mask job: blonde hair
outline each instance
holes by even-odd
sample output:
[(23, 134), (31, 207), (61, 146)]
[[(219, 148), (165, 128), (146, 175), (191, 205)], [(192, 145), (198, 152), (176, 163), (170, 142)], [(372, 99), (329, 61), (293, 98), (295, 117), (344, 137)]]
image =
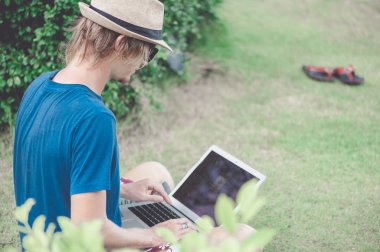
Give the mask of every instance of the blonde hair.
[(116, 51), (114, 46), (117, 38), (120, 34), (104, 27), (84, 17), (80, 17), (74, 24), (71, 29), (68, 30), (72, 32), (72, 38), (67, 42), (65, 50), (65, 60), (67, 65), (71, 61), (78, 56), (80, 61), (91, 59), (94, 66), (99, 63), (99, 62), (112, 56), (116, 53), (122, 57), (125, 61), (132, 61), (148, 57), (149, 51), (153, 46), (152, 44), (133, 38), (125, 36), (120, 42), (118, 51)]

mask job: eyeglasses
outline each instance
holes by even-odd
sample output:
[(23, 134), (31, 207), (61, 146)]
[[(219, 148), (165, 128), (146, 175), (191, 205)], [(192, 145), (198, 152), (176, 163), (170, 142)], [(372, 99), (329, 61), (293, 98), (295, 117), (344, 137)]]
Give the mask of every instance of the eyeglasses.
[(158, 48), (157, 48), (153, 45), (151, 49), (149, 51), (148, 59), (143, 62), (140, 66), (140, 67), (137, 68), (137, 70), (141, 69), (145, 66), (152, 60), (153, 60), (153, 59), (159, 50)]
[(153, 61), (153, 59), (159, 50), (158, 48), (154, 47), (150, 50), (148, 60), (147, 59), (148, 64), (152, 59)]

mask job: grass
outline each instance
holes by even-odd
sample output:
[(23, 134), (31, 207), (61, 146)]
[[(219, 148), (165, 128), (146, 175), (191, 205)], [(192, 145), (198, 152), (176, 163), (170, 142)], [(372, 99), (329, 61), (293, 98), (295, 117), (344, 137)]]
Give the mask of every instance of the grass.
[(0, 136), (0, 203), (0, 250), (5, 247), (11, 246), (18, 247), (17, 243), (19, 242), (17, 232), (17, 223), (13, 215), (15, 207), (13, 184), (12, 157), (12, 143), (13, 145), (11, 134), (4, 134)]
[[(278, 1), (226, 0), (219, 10), (225, 27), (213, 27), (197, 49), (197, 54), (212, 58), (221, 66), (207, 78), (201, 76), (210, 63), (206, 58), (193, 57), (190, 84), (171, 89), (167, 94), (157, 94), (162, 103), (163, 111), (146, 110), (134, 124), (120, 122), (118, 128), (121, 167), (123, 171), (146, 160), (157, 160), (166, 165), (177, 182), (211, 144), (215, 144), (237, 156), (268, 176), (260, 193), (267, 198), (267, 203), (253, 224), (257, 228), (266, 227), (275, 228), (278, 234), (265, 251), (378, 251), (380, 247), (380, 168), (380, 131), (380, 101), (378, 97), (380, 90), (380, 73), (376, 70), (380, 64), (380, 54), (378, 26), (380, 19), (380, 4), (370, 0), (356, 1), (319, 1), (315, 0), (295, 1)], [(1, 189), (0, 200), (5, 203), (0, 205), (0, 248), (6, 244), (16, 245), (17, 241), (12, 214), (14, 204), (12, 182), (10, 137), (4, 136), (2, 140), (0, 169)], [(307, 79), (300, 69), (303, 64), (334, 66), (345, 66), (352, 62), (359, 73), (366, 78), (366, 83), (359, 87), (351, 87), (338, 83), (320, 83)]]
[[(377, 251), (380, 246), (380, 204), (378, 199), (380, 175), (380, 134), (378, 127), (380, 120), (380, 103), (378, 98), (380, 75), (376, 69), (380, 62), (379, 34), (376, 25), (380, 18), (380, 4), (372, 1), (292, 1), (227, 1), (220, 10), (225, 24), (224, 33), (216, 30), (213, 37), (205, 40), (201, 53), (215, 58), (223, 64), (227, 64), (233, 71), (246, 77), (246, 94), (237, 99), (233, 97), (228, 105), (239, 127), (238, 134), (247, 145), (239, 155), (253, 158), (262, 171), (268, 175), (268, 179), (262, 192), (268, 196), (268, 204), (256, 221), (255, 226), (270, 226), (278, 229), (278, 236), (269, 246), (268, 251)], [(306, 78), (300, 70), (302, 65), (309, 64), (329, 66), (345, 66), (352, 63), (358, 68), (358, 72), (366, 77), (366, 85), (359, 87), (351, 87), (336, 83), (317, 83)]]

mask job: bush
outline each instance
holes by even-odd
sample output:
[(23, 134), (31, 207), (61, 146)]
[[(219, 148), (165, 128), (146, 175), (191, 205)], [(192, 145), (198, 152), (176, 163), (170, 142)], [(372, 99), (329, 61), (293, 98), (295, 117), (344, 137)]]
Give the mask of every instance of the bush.
[[(264, 200), (257, 197), (257, 188), (255, 179), (244, 184), (237, 195), (236, 202), (224, 195), (219, 196), (215, 209), (215, 214), (218, 224), (223, 226), (231, 235), (220, 244), (216, 245), (210, 243), (208, 236), (214, 225), (213, 220), (207, 216), (202, 217), (197, 223), (199, 232), (193, 232), (186, 235), (178, 242), (173, 233), (167, 229), (161, 227), (156, 229), (157, 234), (164, 238), (168, 243), (172, 244), (181, 252), (202, 251), (206, 252), (223, 251), (238, 251), (249, 252), (259, 248), (264, 248), (274, 236), (274, 230), (268, 229), (259, 230), (250, 236), (243, 242), (239, 242), (236, 238), (232, 236), (235, 232), (237, 222), (246, 223), (252, 220), (264, 204)], [(21, 206), (16, 209), (15, 215), (20, 224), (19, 231), (26, 234), (23, 240), (23, 247), (27, 252), (40, 251), (66, 252), (75, 251), (104, 251), (102, 237), (100, 233), (101, 227), (101, 221), (97, 220), (76, 226), (67, 217), (58, 217), (58, 222), (63, 232), (54, 233), (55, 225), (50, 223), (45, 230), (45, 217), (41, 215), (34, 222), (31, 227), (28, 223), (28, 216), (31, 209), (35, 202), (31, 198)], [(138, 250), (124, 249), (117, 252), (133, 252)], [(238, 212), (233, 210), (239, 205)], [(14, 251), (9, 248), (9, 252)]]
[[(62, 48), (70, 35), (66, 30), (79, 15), (78, 1), (70, 0), (33, 0), (29, 1), (13, 0), (5, 0), (0, 2), (0, 102), (0, 126), (12, 125), (23, 94), (28, 85), (37, 77), (43, 73), (63, 67), (63, 53)], [(176, 51), (186, 51), (189, 44), (200, 38), (200, 31), (204, 25), (217, 18), (216, 7), (222, 0), (163, 0), (165, 6), (164, 39), (173, 46)], [(114, 83), (113, 85), (108, 85), (103, 95), (105, 102), (118, 117), (125, 116), (136, 103), (138, 93), (129, 86), (123, 86)], [(157, 84), (173, 74), (166, 61), (169, 55), (166, 51), (161, 50), (155, 63), (151, 64), (140, 72), (138, 76), (144, 83)], [(84, 3), (90, 0), (83, 0)]]

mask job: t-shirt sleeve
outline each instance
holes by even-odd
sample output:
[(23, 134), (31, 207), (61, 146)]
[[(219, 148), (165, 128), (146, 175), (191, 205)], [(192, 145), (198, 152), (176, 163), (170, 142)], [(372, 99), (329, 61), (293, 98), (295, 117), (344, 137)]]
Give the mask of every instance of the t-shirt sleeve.
[(113, 158), (113, 153), (116, 143), (116, 123), (115, 119), (112, 115), (105, 113), (99, 113), (83, 120), (77, 127), (76, 131), (73, 135), (72, 142), (72, 159), (70, 190), (71, 195), (75, 194), (99, 191), (104, 190), (110, 190), (111, 186), (111, 166)]

